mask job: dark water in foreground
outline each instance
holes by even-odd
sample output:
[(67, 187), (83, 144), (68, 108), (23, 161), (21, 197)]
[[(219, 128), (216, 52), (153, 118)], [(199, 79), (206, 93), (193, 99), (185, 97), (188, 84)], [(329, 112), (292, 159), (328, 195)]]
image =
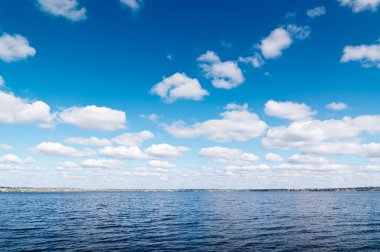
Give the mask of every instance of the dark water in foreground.
[(60, 250), (79, 251), (193, 251), (380, 251), (380, 193), (374, 192), (329, 193), (325, 192), (302, 193), (262, 192), (183, 192), (167, 193), (156, 192), (152, 193), (16, 193), (0, 194), (0, 251), (9, 251), (39, 250), (48, 251)]

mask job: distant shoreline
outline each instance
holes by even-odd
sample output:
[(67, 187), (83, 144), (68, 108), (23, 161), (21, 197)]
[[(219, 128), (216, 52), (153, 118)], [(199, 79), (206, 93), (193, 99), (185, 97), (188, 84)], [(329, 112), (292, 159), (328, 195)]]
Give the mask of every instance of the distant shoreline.
[(0, 187), (0, 193), (19, 192), (78, 192), (142, 192), (380, 192), (380, 187), (358, 187), (336, 188), (316, 188), (294, 189), (92, 189), (70, 188), (49, 188), (27, 187)]

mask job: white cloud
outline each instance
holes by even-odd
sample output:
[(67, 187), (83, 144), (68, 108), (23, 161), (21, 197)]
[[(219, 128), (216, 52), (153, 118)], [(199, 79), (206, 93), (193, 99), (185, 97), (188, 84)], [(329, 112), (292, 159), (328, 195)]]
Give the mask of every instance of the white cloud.
[(62, 171), (69, 170), (82, 170), (82, 166), (80, 164), (73, 162), (69, 161), (65, 161), (63, 162), (59, 164), (58, 163), (57, 169), (60, 170), (64, 170)]
[(222, 62), (219, 57), (215, 52), (211, 51), (207, 51), (206, 53), (198, 57), (197, 61), (201, 62), (200, 66), (205, 73), (207, 78), (212, 78), (212, 85), (217, 88), (227, 89), (231, 89), (236, 87), (240, 85), (244, 82), (244, 78), (241, 70), (235, 61), (228, 61)]
[(255, 53), (253, 56), (247, 57), (239, 57), (239, 61), (243, 63), (250, 63), (254, 68), (258, 68), (262, 66), (265, 63), (262, 57), (259, 53)]
[(95, 152), (91, 150), (85, 149), (87, 150), (79, 150), (75, 148), (68, 146), (66, 146), (60, 143), (52, 142), (43, 142), (31, 149), (31, 151), (47, 155), (60, 156), (81, 157), (87, 156), (91, 156), (95, 154)]
[(167, 158), (173, 158), (182, 156), (184, 152), (189, 150), (189, 148), (182, 146), (173, 146), (169, 144), (153, 144), (147, 148), (145, 149), (145, 153), (150, 156), (154, 157)]
[(339, 1), (341, 5), (350, 7), (351, 9), (352, 7), (352, 11), (357, 13), (358, 12), (366, 10), (375, 11), (376, 11), (380, 3), (380, 0), (337, 0)]
[(21, 164), (31, 164), (36, 162), (33, 158), (27, 157), (29, 158), (22, 159), (16, 155), (12, 154), (7, 154), (0, 157), (0, 163), (4, 163)]
[(13, 94), (0, 91), (0, 123), (13, 124), (19, 123), (20, 124), (36, 124), (40, 127), (50, 127), (54, 116), (50, 113), (50, 107), (45, 103), (41, 101), (30, 102), (15, 96)]
[(140, 145), (147, 140), (154, 138), (154, 135), (149, 131), (145, 130), (140, 132), (134, 133), (125, 133), (118, 136), (112, 139), (113, 142), (120, 145), (134, 146), (138, 146)]
[(295, 154), (287, 161), (290, 163), (296, 164), (315, 165), (322, 165), (327, 164), (330, 162), (325, 158), (320, 156), (308, 155), (299, 154)]
[(259, 47), (263, 56), (267, 59), (276, 58), (280, 57), (285, 49), (286, 49), (294, 42), (293, 39), (303, 39), (307, 38), (310, 34), (310, 28), (307, 26), (298, 26), (291, 24), (286, 27), (281, 27), (277, 28), (271, 32), (268, 36), (261, 41)]
[(274, 153), (267, 153), (265, 156), (265, 160), (269, 162), (282, 162), (283, 160), (282, 156), (279, 155)]
[(226, 111), (220, 114), (222, 118), (220, 119), (214, 119), (198, 123), (191, 126), (186, 126), (183, 121), (178, 121), (171, 125), (166, 125), (165, 130), (172, 135), (177, 137), (186, 138), (206, 137), (211, 140), (219, 142), (240, 141), (247, 141), (263, 134), (267, 128), (267, 124), (261, 120), (255, 113), (252, 113), (247, 110), (240, 110), (240, 108), (237, 110)]
[(107, 139), (106, 138), (100, 139), (96, 137), (82, 138), (84, 137), (70, 137), (72, 138), (68, 138), (65, 140), (67, 143), (80, 145), (89, 146), (99, 146), (104, 147), (102, 146), (107, 146), (111, 145), (111, 141), (110, 141)]
[(109, 146), (99, 150), (99, 153), (103, 155), (115, 158), (126, 159), (143, 159), (148, 157), (141, 151), (139, 147), (135, 146), (121, 146), (115, 147)]
[(363, 67), (370, 67), (375, 66), (379, 68), (380, 68), (380, 45), (378, 42), (377, 44), (367, 45), (349, 46), (345, 46), (343, 51), (343, 55), (340, 60), (340, 62), (347, 63), (345, 62), (356, 61), (360, 62)]
[(159, 115), (153, 113), (148, 115), (142, 114), (139, 116), (142, 118), (147, 119), (153, 122), (157, 122), (160, 117)]
[(30, 56), (32, 57), (36, 54), (36, 50), (32, 47), (29, 44), (28, 40), (24, 37), (18, 34), (12, 35), (5, 33), (4, 32), (0, 38), (0, 60), (7, 62), (9, 62), (21, 60), (26, 58)]
[(5, 144), (0, 144), (0, 150), (3, 151), (8, 151), (13, 149), (13, 147), (9, 145)]
[(233, 110), (242, 111), (246, 111), (250, 108), (249, 107), (247, 103), (245, 103), (242, 105), (241, 105), (234, 103), (230, 103), (225, 106), (225, 110)]
[(88, 159), (81, 162), (81, 166), (86, 167), (84, 168), (89, 168), (106, 169), (119, 168), (123, 166), (123, 162), (119, 160), (109, 159)]
[(305, 120), (309, 120), (312, 116), (316, 114), (316, 112), (312, 111), (310, 107), (303, 103), (296, 103), (288, 101), (286, 102), (279, 102), (271, 100), (269, 100), (265, 105), (264, 111), (265, 110), (266, 115), (277, 117), (294, 121)]
[(316, 7), (312, 9), (308, 9), (306, 12), (307, 16), (310, 16), (308, 17), (313, 18), (325, 15), (326, 13), (326, 8), (323, 6), (318, 6), (320, 7)]
[(59, 113), (59, 117), (63, 122), (71, 124), (83, 129), (94, 129), (102, 131), (112, 131), (125, 128), (126, 126), (126, 117), (125, 112), (111, 109), (106, 107), (98, 107), (94, 105), (83, 107), (71, 107), (66, 109)]
[(218, 146), (213, 146), (215, 147), (203, 148), (201, 149), (199, 153), (202, 156), (210, 159), (216, 162), (218, 162), (222, 163), (226, 165), (241, 166), (256, 165), (256, 163), (260, 160), (257, 156), (252, 153), (246, 153), (238, 149), (227, 148)]
[(337, 102), (334, 102), (327, 104), (326, 107), (327, 108), (329, 109), (338, 111), (347, 109), (348, 106), (344, 103), (340, 102), (336, 103)]
[(131, 10), (136, 11), (140, 9), (142, 5), (142, 1), (140, 0), (120, 0), (121, 3), (129, 7)]
[(208, 91), (202, 88), (198, 80), (196, 79), (189, 78), (186, 74), (182, 73), (176, 73), (171, 76), (166, 78), (165, 78), (160, 82), (155, 85), (151, 90), (152, 93), (157, 95), (161, 97), (164, 101), (169, 103), (181, 99), (197, 100), (202, 100), (205, 96), (209, 95)]
[(79, 7), (79, 4), (77, 0), (37, 0), (40, 6), (41, 10), (54, 16), (59, 16), (64, 17), (72, 21), (77, 21), (86, 19), (86, 8), (82, 7)]
[(149, 163), (150, 166), (157, 168), (166, 169), (175, 168), (176, 166), (176, 165), (165, 161), (157, 160), (150, 160)]
[(5, 82), (3, 77), (1, 75), (0, 77), (0, 87), (5, 85)]

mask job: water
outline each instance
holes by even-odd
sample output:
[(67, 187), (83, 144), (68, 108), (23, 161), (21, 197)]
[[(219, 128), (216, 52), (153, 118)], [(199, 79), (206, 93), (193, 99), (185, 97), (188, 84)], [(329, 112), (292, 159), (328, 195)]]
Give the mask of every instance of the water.
[(318, 192), (308, 193), (296, 192), (292, 193), (272, 192), (156, 192), (152, 193), (0, 193), (0, 251), (17, 251), (32, 250), (55, 251), (59, 250), (80, 251), (237, 251), (380, 251), (380, 192), (344, 192), (336, 193)]

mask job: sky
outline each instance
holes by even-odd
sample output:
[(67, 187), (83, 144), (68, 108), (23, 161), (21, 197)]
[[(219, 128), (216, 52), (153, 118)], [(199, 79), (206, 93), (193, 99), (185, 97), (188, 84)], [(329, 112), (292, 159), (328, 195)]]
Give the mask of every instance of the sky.
[(237, 189), (254, 188), (312, 188), (364, 186), (379, 186), (380, 172), (380, 0), (263, 1), (233, 0), (209, 1), (201, 0), (184, 1), (168, 0), (2, 0), (0, 4), (0, 186), (17, 186), (138, 189), (225, 188)]

